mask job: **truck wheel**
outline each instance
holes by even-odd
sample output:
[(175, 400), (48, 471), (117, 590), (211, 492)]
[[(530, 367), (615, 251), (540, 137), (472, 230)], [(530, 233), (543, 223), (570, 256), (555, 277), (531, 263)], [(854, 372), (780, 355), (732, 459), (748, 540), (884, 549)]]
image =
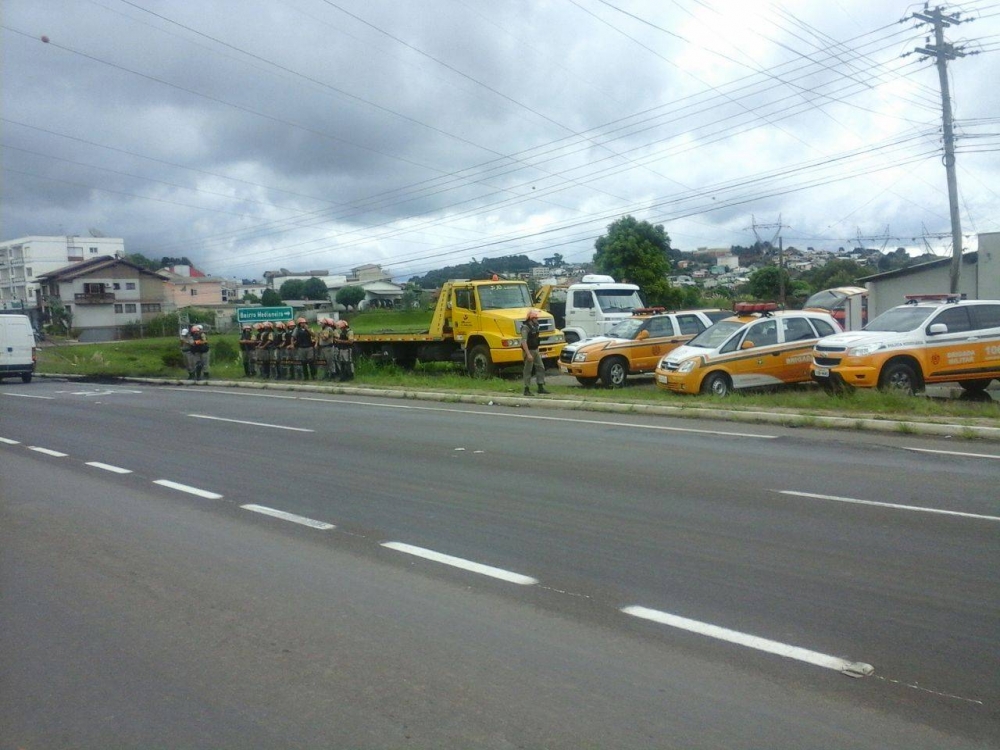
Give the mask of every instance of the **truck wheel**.
[(469, 352), (467, 362), (467, 366), (469, 375), (474, 378), (486, 379), (494, 376), (496, 372), (496, 368), (492, 360), (488, 346), (480, 344), (473, 347)]
[(22, 373), (21, 376), (23, 383), (30, 383), (32, 379), (32, 373), (28, 372), (30, 373)]
[(627, 379), (628, 371), (626, 361), (618, 357), (614, 357), (602, 361), (599, 367), (599, 377), (605, 386), (611, 388), (619, 388), (624, 386)]
[(992, 379), (986, 378), (959, 382), (959, 386), (966, 392), (971, 393), (980, 393), (986, 390), (992, 381)]
[(577, 377), (578, 382), (583, 386), (588, 388), (593, 386), (597, 383), (598, 379), (597, 377)]
[(879, 379), (879, 389), (883, 391), (893, 391), (913, 395), (918, 389), (918, 381), (916, 373), (910, 365), (903, 362), (897, 362), (889, 365), (883, 369)]
[(712, 372), (703, 381), (701, 387), (701, 393), (724, 397), (730, 395), (732, 391), (732, 386), (728, 376), (722, 372)]

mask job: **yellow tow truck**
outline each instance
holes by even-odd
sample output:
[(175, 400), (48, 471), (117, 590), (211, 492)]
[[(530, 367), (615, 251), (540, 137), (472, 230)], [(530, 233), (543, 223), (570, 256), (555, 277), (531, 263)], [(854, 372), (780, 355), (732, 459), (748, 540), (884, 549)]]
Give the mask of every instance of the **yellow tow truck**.
[[(389, 330), (354, 335), (355, 345), (360, 354), (371, 357), (390, 360), (406, 368), (412, 368), (417, 361), (426, 362), (450, 361), (463, 363), (470, 375), (477, 377), (491, 377), (499, 368), (523, 365), (523, 354), (520, 343), (520, 328), (533, 304), (527, 284), (522, 281), (493, 279), (489, 280), (454, 280), (443, 283), (428, 329), (417, 333), (408, 333)], [(565, 343), (562, 333), (556, 329), (553, 315), (543, 311), (539, 316), (540, 338), (540, 351), (547, 366), (554, 366)]]

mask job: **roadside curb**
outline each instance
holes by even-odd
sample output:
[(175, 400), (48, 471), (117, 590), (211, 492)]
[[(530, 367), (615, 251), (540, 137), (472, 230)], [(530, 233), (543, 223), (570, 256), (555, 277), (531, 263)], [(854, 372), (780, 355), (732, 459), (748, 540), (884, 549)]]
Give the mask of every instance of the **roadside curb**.
[[(992, 427), (907, 420), (892, 420), (867, 417), (843, 417), (795, 413), (751, 411), (594, 401), (536, 396), (531, 397), (372, 388), (363, 386), (247, 381), (217, 380), (197, 382), (181, 379), (145, 378), (128, 377), (119, 379), (124, 382), (195, 387), (215, 386), (227, 388), (338, 394), (477, 405), (530, 406), (546, 409), (665, 416), (678, 418), (718, 420), (745, 423), (772, 424), (790, 427), (821, 427), (844, 430), (880, 432), (1000, 441), (1000, 427)], [(49, 374), (40, 377), (79, 379), (78, 376)]]

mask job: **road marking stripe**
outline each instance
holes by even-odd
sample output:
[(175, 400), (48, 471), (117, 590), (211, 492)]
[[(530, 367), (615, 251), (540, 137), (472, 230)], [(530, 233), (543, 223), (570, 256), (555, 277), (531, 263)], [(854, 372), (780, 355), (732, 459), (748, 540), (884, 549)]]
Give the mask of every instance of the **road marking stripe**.
[(262, 423), (250, 421), (231, 419), (205, 415), (195, 414), (189, 414), (186, 416), (194, 418), (232, 423), (271, 428), (310, 433), (315, 431), (310, 429)]
[(395, 542), (385, 542), (381, 546), (430, 560), (521, 585), (533, 585), (539, 583), (536, 579), (516, 573), (451, 556), (403, 543)]
[(946, 510), (941, 509), (864, 500), (860, 499), (795, 491), (775, 490), (781, 494), (848, 503), (920, 512), (994, 521), (1000, 521), (1000, 517)]
[(241, 505), (241, 508), (314, 528), (322, 530), (335, 529), (334, 525), (263, 506), (253, 504)]
[(173, 489), (191, 494), (208, 499), (221, 499), (223, 495), (203, 490), (178, 483), (169, 480), (162, 479), (152, 482), (155, 484)]
[(874, 669), (871, 665), (861, 662), (855, 662), (740, 632), (641, 606), (631, 606), (620, 609), (623, 613), (694, 633), (797, 660), (840, 672), (853, 677), (867, 676), (873, 673)]
[(28, 449), (34, 451), (47, 455), (57, 457), (66, 457), (68, 454), (44, 448), (36, 446), (28, 446)]
[(20, 442), (16, 440), (9, 439), (0, 437), (0, 443), (2, 443), (10, 445), (15, 445), (20, 444)]
[(302, 397), (298, 400), (370, 406), (381, 408), (429, 411), (506, 418), (589, 424), (610, 427), (623, 427), (633, 429), (643, 429), (674, 432), (703, 434), (761, 439), (776, 439), (781, 436), (736, 432), (633, 423), (524, 414), (516, 414), (448, 408), (393, 404), (383, 404), (345, 399), (338, 399), (311, 397)]
[(86, 465), (119, 474), (129, 474), (133, 471), (126, 469), (112, 465), (105, 464), (100, 462), (86, 462)]
[(28, 398), (48, 400), (54, 400), (54, 397), (46, 396), (25, 394), (13, 393), (5, 393), (4, 395), (15, 397)]
[(908, 447), (904, 446), (904, 449), (910, 451), (936, 454), (969, 457), (995, 459), (1000, 460), (1000, 455), (950, 451), (927, 449), (912, 447)]

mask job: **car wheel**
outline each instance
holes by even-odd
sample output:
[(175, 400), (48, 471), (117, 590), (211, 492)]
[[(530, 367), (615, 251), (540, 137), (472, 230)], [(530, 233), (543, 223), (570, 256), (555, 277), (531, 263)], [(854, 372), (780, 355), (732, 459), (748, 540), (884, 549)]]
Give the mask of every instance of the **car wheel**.
[(912, 366), (902, 362), (897, 362), (887, 366), (882, 372), (879, 379), (879, 389), (885, 391), (903, 392), (912, 396), (918, 389), (918, 383), (917, 376)]
[(992, 381), (992, 379), (979, 379), (973, 380), (959, 382), (959, 385), (964, 391), (972, 393), (979, 393), (985, 391)]
[(702, 383), (701, 390), (702, 394), (708, 394), (723, 397), (729, 396), (732, 391), (732, 386), (728, 376), (724, 373), (720, 372), (709, 373)]
[(597, 383), (598, 379), (597, 377), (578, 377), (576, 378), (580, 385), (588, 388), (593, 386)]
[(475, 378), (484, 379), (492, 377), (496, 373), (496, 368), (491, 358), (489, 349), (486, 345), (480, 344), (474, 347), (469, 353), (467, 363), (469, 375)]
[(30, 373), (22, 373), (21, 376), (23, 383), (30, 383), (32, 379), (32, 373), (28, 372)]
[(618, 357), (613, 357), (602, 361), (599, 368), (599, 376), (602, 382), (606, 387), (613, 388), (619, 388), (624, 386), (627, 379), (628, 369), (625, 360)]

